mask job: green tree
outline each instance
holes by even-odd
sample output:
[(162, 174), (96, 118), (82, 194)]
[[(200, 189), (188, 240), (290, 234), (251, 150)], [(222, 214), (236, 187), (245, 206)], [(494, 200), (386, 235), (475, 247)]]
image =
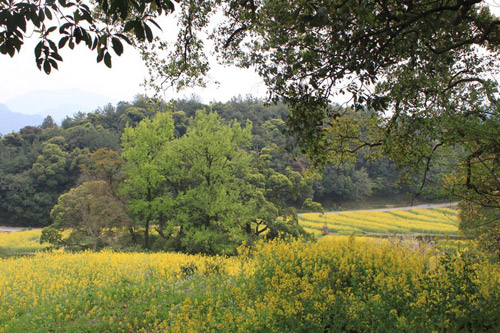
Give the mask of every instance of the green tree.
[[(105, 181), (88, 181), (72, 189), (67, 193), (60, 196), (57, 203), (51, 211), (51, 217), (54, 223), (42, 231), (42, 237), (41, 241), (49, 241), (56, 245), (63, 245), (81, 249), (90, 248), (93, 250), (116, 243), (117, 234), (121, 233), (124, 227), (128, 226), (129, 220), (125, 208), (121, 202), (113, 195), (109, 186)], [(69, 236), (65, 237), (61, 231), (70, 230)]]
[[(132, 32), (138, 40), (153, 41), (153, 34), (147, 23), (152, 18), (178, 10), (180, 32), (173, 48), (159, 39), (152, 49), (144, 49), (145, 58), (153, 73), (152, 85), (175, 84), (179, 87), (203, 83), (209, 66), (205, 44), (200, 34), (210, 27), (211, 16), (218, 11), (222, 13), (222, 23), (215, 25), (210, 35), (219, 61), (245, 67), (254, 67), (267, 84), (272, 100), (282, 100), (291, 108), (286, 122), (304, 149), (317, 162), (323, 161), (332, 144), (327, 134), (331, 123), (345, 116), (340, 109), (330, 107), (331, 99), (347, 93), (357, 111), (374, 110), (380, 126), (369, 142), (349, 135), (338, 139), (359, 145), (349, 150), (357, 151), (360, 146), (379, 147), (401, 166), (409, 167), (426, 175), (431, 161), (441, 149), (451, 145), (474, 142), (477, 129), (487, 137), (498, 137), (498, 128), (487, 123), (498, 123), (497, 83), (491, 77), (498, 69), (500, 34), (498, 18), (491, 14), (484, 0), (472, 0), (364, 1), (318, 0), (296, 1), (289, 0), (243, 1), (181, 1), (176, 8), (173, 1), (95, 1), (90, 7), (79, 2), (51, 1), (41, 2), (24, 0), (7, 5), (2, 3), (0, 52), (13, 56), (22, 44), (27, 21), (33, 23), (42, 39), (35, 51), (38, 65), (48, 72), (59, 58), (58, 49), (82, 41), (98, 53), (98, 60), (110, 65), (109, 46), (121, 55), (121, 40), (127, 39), (123, 32)], [(481, 140), (478, 148), (467, 152), (462, 161), (477, 155), (487, 156), (492, 152), (487, 141)], [(57, 26), (50, 25), (53, 16), (66, 18), (59, 30), (62, 36), (58, 45), (49, 40)], [(157, 59), (166, 47), (171, 51), (166, 62)], [(73, 10), (70, 16), (65, 16), (66, 10)], [(93, 29), (86, 28), (87, 22)]]
[[(165, 84), (181, 87), (203, 84), (210, 68), (204, 41), (200, 36), (213, 26), (209, 35), (219, 62), (255, 68), (268, 87), (271, 99), (284, 101), (290, 108), (286, 121), (301, 147), (317, 163), (325, 162), (330, 152), (336, 152), (338, 147), (345, 148), (345, 154), (356, 154), (363, 147), (380, 149), (399, 166), (420, 174), (424, 184), (435, 159), (455, 146), (463, 146), (456, 167), (464, 171), (465, 183), (467, 193), (483, 194), (482, 205), (486, 205), (489, 197), (500, 197), (497, 185), (477, 191), (482, 185), (473, 181), (484, 178), (472, 175), (476, 170), (469, 161), (490, 161), (491, 167), (486, 184), (498, 184), (500, 165), (498, 146), (499, 118), (498, 84), (494, 78), (499, 68), (500, 25), (483, 0), (456, 0), (378, 1), (334, 0), (196, 1), (179, 1), (177, 8), (180, 31), (174, 46), (161, 40), (151, 48), (143, 48), (144, 58), (152, 71), (151, 85), (158, 88)], [(26, 21), (32, 21), (42, 38), (35, 51), (39, 67), (49, 72), (59, 58), (57, 48), (83, 41), (98, 54), (98, 59), (110, 65), (109, 44), (120, 55), (122, 36), (115, 32), (132, 31), (137, 39), (153, 40), (153, 34), (144, 24), (149, 18), (171, 12), (175, 7), (173, 1), (95, 1), (93, 9), (81, 4), (63, 1), (43, 2), (25, 0), (9, 4), (0, 1), (1, 18), (0, 51), (11, 56), (22, 46)], [(372, 113), (378, 125), (369, 127), (372, 132), (369, 136), (328, 136), (339, 123), (357, 122), (360, 118), (331, 106), (331, 100), (345, 95), (351, 99), (349, 103), (358, 114)], [(56, 29), (42, 23), (50, 21), (52, 13), (64, 13), (67, 8), (76, 10), (59, 29), (63, 36), (58, 46), (47, 37)], [(78, 22), (99, 23), (95, 30), (82, 27)], [(211, 16), (217, 12), (222, 13), (218, 23), (211, 25)], [(463, 200), (477, 201), (472, 194)], [(167, 62), (158, 58), (168, 53)]]
[[(251, 124), (247, 123), (244, 129), (235, 121), (226, 126), (217, 114), (199, 111), (190, 121), (185, 135), (170, 142), (167, 147), (165, 158), (166, 167), (165, 174), (168, 191), (171, 195), (165, 206), (168, 218), (164, 229), (172, 231), (171, 237), (177, 237), (179, 249), (193, 253), (232, 253), (245, 237), (245, 226), (249, 218), (248, 209), (242, 199), (251, 162), (251, 157), (245, 150), (251, 143)], [(179, 227), (178, 231), (172, 227)]]
[(125, 161), (125, 171), (128, 175), (121, 188), (121, 192), (128, 201), (128, 207), (133, 217), (139, 220), (144, 228), (144, 248), (150, 249), (149, 235), (151, 222), (158, 217), (162, 209), (163, 197), (165, 193), (165, 162), (165, 147), (173, 137), (174, 125), (171, 113), (164, 112), (156, 114), (153, 119), (145, 118), (135, 127), (126, 127), (122, 136), (122, 156)]
[(339, 167), (330, 163), (325, 166), (320, 179), (315, 182), (315, 194), (317, 197), (322, 199), (331, 198), (341, 201), (350, 200), (356, 201), (371, 196), (374, 183), (369, 177), (365, 169), (356, 170), (354, 165), (346, 163)]
[(90, 154), (80, 166), (83, 174), (93, 180), (102, 180), (106, 182), (110, 188), (114, 188), (117, 183), (123, 178), (123, 174), (124, 160), (117, 151), (105, 148), (101, 148)]
[(35, 227), (46, 226), (51, 223), (49, 215), (50, 210), (57, 201), (57, 194), (50, 191), (42, 191), (36, 188), (36, 182), (30, 175), (29, 171), (12, 174), (5, 174), (0, 170), (0, 221), (4, 224), (12, 226), (18, 226)]
[[(492, 172), (499, 172), (493, 168), (497, 167), (492, 155), (492, 158), (476, 158), (468, 160), (463, 166), (463, 169), (458, 171), (454, 174), (447, 176), (454, 179), (449, 182), (453, 186), (451, 190), (453, 194), (460, 198), (466, 198), (459, 203), (460, 212), (460, 228), (466, 235), (476, 237), (480, 240), (480, 245), (485, 249), (490, 251), (500, 257), (500, 209), (498, 208), (500, 205), (500, 177), (492, 177)], [(474, 172), (469, 172), (469, 169), (474, 169)], [(496, 191), (490, 191), (496, 186)]]
[(64, 151), (57, 145), (49, 143), (44, 145), (44, 147), (41, 153), (38, 157), (31, 170), (31, 173), (39, 185), (55, 190), (59, 188), (65, 188), (71, 180), (68, 176), (69, 169), (70, 155)]
[(119, 141), (119, 135), (120, 134), (106, 130), (101, 124), (94, 125), (91, 123), (91, 119), (87, 119), (85, 115), (80, 121), (79, 125), (69, 127), (65, 131), (66, 142), (70, 149), (80, 148), (81, 149), (87, 148), (92, 151), (94, 151), (102, 147), (106, 147), (114, 150), (118, 150), (120, 146)]
[(324, 213), (324, 210), (321, 204), (312, 200), (312, 198), (307, 198), (304, 202), (302, 208), (303, 210), (308, 211), (315, 212)]
[[(296, 204), (300, 205), (305, 199), (313, 194), (313, 182), (316, 178), (317, 174), (306, 167), (308, 165), (293, 165), (291, 161), (291, 156), (283, 157), (286, 153), (279, 148), (273, 145), (270, 147), (264, 147), (255, 157), (254, 163), (261, 177), (254, 177), (254, 180), (259, 181), (255, 184), (265, 189), (265, 196), (270, 201), (278, 208), (281, 213), (291, 205)], [(300, 172), (292, 169), (292, 167), (298, 167)]]
[(40, 128), (45, 129), (54, 128), (52, 127), (57, 127), (57, 125), (52, 117), (52, 116), (49, 115), (45, 117), (41, 125), (40, 124)]

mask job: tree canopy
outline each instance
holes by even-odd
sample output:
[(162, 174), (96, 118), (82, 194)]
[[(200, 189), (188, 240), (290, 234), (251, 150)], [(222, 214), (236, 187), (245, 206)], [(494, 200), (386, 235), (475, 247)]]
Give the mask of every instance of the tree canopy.
[[(51, 216), (54, 222), (50, 227), (44, 229), (42, 240), (48, 241), (56, 244), (82, 248), (91, 248), (95, 250), (100, 247), (111, 244), (119, 230), (118, 228), (126, 226), (129, 222), (129, 218), (125, 212), (125, 208), (121, 201), (113, 195), (110, 188), (106, 182), (101, 180), (85, 182), (59, 197), (57, 203), (51, 211)], [(65, 237), (61, 234), (60, 230), (70, 230), (69, 236)]]

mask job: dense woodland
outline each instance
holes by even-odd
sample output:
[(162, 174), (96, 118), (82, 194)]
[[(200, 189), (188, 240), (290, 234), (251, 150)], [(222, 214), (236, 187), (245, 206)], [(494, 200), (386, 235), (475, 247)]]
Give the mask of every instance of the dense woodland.
[[(114, 226), (128, 227), (128, 241), (150, 248), (152, 229), (158, 240), (156, 246), (186, 251), (211, 253), (230, 252), (244, 239), (257, 237), (264, 233), (275, 236), (280, 232), (300, 232), (299, 227), (292, 231), (283, 223), (278, 223), (278, 216), (296, 220), (296, 209), (322, 209), (316, 202), (338, 205), (343, 202), (360, 200), (370, 196), (404, 193), (410, 189), (396, 184), (400, 175), (389, 159), (367, 159), (361, 150), (356, 161), (333, 161), (322, 168), (314, 168), (296, 148), (294, 138), (284, 134), (287, 109), (283, 104), (267, 105), (255, 98), (234, 98), (226, 103), (202, 104), (196, 97), (176, 101), (172, 104), (154, 103), (139, 95), (133, 102), (120, 102), (116, 107), (109, 105), (88, 114), (77, 114), (64, 120), (60, 126), (48, 116), (40, 127), (28, 126), (15, 133), (5, 134), (0, 141), (0, 220), (3, 225), (41, 227), (53, 224), (61, 229), (82, 227), (81, 234), (72, 241), (80, 247), (97, 247), (107, 245), (114, 236), (102, 237), (102, 230)], [(237, 238), (234, 243), (207, 238), (225, 237), (220, 228)], [(192, 243), (175, 237), (180, 233), (191, 233)], [(47, 237), (57, 242), (57, 235), (47, 231)], [(229, 248), (212, 248), (214, 244), (224, 244)]]

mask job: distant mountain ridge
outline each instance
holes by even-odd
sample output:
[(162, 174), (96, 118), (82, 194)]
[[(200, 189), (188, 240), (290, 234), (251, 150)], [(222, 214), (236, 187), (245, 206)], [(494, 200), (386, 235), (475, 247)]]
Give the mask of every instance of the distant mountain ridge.
[(4, 135), (10, 133), (14, 131), (18, 131), (22, 128), (26, 126), (35, 126), (40, 125), (43, 121), (44, 117), (40, 115), (29, 115), (12, 112), (6, 105), (0, 103), (0, 133)]
[(56, 122), (60, 122), (67, 116), (71, 116), (78, 112), (82, 112), (87, 113), (95, 110), (109, 103), (115, 104), (117, 100), (102, 95), (81, 90), (75, 89), (65, 89), (61, 90), (42, 90), (32, 91), (10, 100), (4, 103), (12, 112), (20, 114), (31, 115), (37, 115), (43, 118), (50, 114)]

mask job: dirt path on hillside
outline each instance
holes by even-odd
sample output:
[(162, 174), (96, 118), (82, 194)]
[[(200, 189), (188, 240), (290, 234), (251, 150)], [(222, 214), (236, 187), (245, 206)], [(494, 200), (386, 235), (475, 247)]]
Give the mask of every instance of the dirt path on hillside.
[(371, 212), (382, 212), (396, 210), (404, 210), (421, 209), (438, 208), (449, 207), (453, 207), (458, 205), (458, 202), (452, 202), (452, 203), (430, 204), (417, 205), (413, 206), (397, 207), (390, 207), (374, 209), (349, 210), (335, 211), (324, 212), (326, 213), (324, 214), (335, 214), (366, 211)]

